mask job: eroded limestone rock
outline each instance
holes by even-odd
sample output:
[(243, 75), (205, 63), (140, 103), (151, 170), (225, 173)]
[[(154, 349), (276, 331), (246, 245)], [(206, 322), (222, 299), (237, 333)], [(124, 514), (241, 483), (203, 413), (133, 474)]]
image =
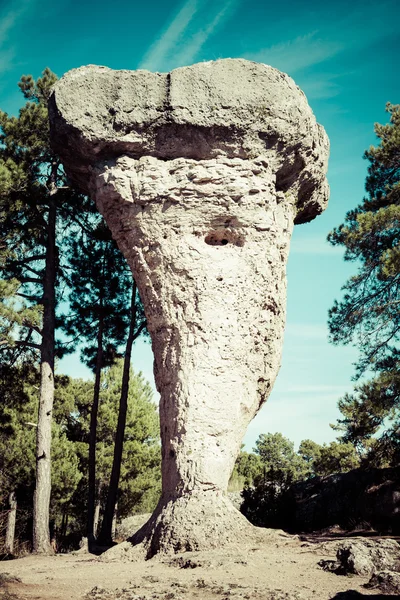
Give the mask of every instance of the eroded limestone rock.
[[(385, 570), (380, 572), (374, 573), (368, 583), (365, 587), (371, 589), (375, 589), (377, 588), (384, 593), (390, 595), (394, 596), (399, 597), (400, 591), (400, 573), (388, 570)], [(385, 596), (379, 596), (382, 598)]]
[(329, 145), (324, 131), (316, 122), (303, 93), (289, 77), (268, 66), (242, 60), (227, 59), (178, 69), (168, 74), (122, 71), (91, 66), (71, 71), (56, 84), (50, 103), (52, 140), (71, 179), (94, 198), (133, 271), (145, 309), (155, 360), (155, 381), (160, 394), (163, 495), (155, 514), (133, 540), (147, 542), (150, 555), (161, 549), (179, 551), (214, 546), (246, 534), (252, 528), (223, 495), (247, 425), (267, 399), (279, 369), (285, 321), (286, 289), (286, 264), (293, 224), (311, 220), (325, 208), (329, 194), (325, 177)]
[(376, 572), (381, 571), (400, 571), (400, 547), (397, 541), (393, 539), (387, 539), (375, 540), (363, 538), (341, 542), (337, 548), (336, 561), (328, 560), (322, 560), (318, 563), (324, 570), (336, 573), (342, 575), (371, 575)]

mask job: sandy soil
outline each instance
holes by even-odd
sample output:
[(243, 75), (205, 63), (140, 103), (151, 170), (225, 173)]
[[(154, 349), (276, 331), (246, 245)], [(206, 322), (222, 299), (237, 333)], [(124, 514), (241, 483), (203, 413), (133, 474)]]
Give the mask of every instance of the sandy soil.
[(89, 554), (75, 553), (50, 557), (32, 556), (0, 563), (0, 599), (41, 600), (187, 600), (193, 599), (216, 600), (332, 600), (340, 600), (367, 597), (386, 598), (377, 592), (363, 588), (368, 578), (339, 576), (324, 571), (316, 565), (321, 558), (334, 558), (338, 541), (303, 541), (297, 536), (290, 536), (278, 531), (265, 530), (259, 541), (239, 540), (237, 545), (218, 550), (187, 553), (145, 561), (115, 547), (114, 552), (97, 557)]

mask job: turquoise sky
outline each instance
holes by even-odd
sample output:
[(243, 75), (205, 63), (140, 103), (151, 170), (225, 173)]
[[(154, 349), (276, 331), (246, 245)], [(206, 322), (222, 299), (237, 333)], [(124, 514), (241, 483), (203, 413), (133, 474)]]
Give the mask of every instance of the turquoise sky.
[[(46, 65), (60, 76), (71, 68), (87, 64), (101, 64), (117, 69), (145, 69), (163, 71), (200, 61), (229, 57), (241, 57), (266, 63), (288, 73), (305, 92), (318, 120), (326, 129), (331, 141), (331, 156), (328, 176), (331, 188), (331, 198), (328, 210), (311, 224), (299, 226), (295, 229), (288, 268), (288, 313), (282, 368), (270, 399), (250, 426), (245, 441), (249, 450), (260, 433), (280, 431), (298, 444), (301, 439), (311, 438), (320, 443), (334, 439), (334, 433), (328, 426), (337, 418), (336, 402), (343, 393), (351, 390), (352, 363), (357, 357), (356, 349), (332, 347), (327, 340), (327, 312), (347, 277), (355, 271), (354, 265), (343, 263), (341, 251), (330, 247), (325, 241), (328, 232), (342, 221), (346, 212), (362, 200), (367, 164), (362, 158), (364, 150), (375, 141), (373, 122), (386, 122), (385, 102), (400, 103), (400, 81), (398, 68), (400, 7), (398, 0), (378, 2), (361, 1), (307, 2), (288, 0), (284, 3), (255, 0), (190, 0), (186, 2), (101, 0), (96, 2), (59, 0), (0, 0), (0, 109), (16, 114), (23, 101), (16, 84), (23, 73), (37, 77)], [(152, 379), (152, 359), (150, 347), (140, 343), (135, 350), (134, 366)], [(87, 374), (75, 355), (62, 361), (60, 369), (74, 376)]]

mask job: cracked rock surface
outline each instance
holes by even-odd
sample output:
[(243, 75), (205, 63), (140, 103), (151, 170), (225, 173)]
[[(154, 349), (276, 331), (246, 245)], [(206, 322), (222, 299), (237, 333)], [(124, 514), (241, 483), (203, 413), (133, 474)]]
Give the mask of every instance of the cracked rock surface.
[(317, 124), (304, 95), (289, 77), (270, 67), (239, 59), (227, 59), (178, 69), (168, 74), (122, 71), (90, 66), (68, 72), (56, 85), (50, 103), (52, 141), (71, 179), (94, 198), (132, 269), (143, 302), (153, 346), (155, 379), (160, 396), (163, 496), (155, 513), (133, 540), (144, 543), (150, 556), (158, 551), (203, 549), (229, 540), (252, 527), (229, 502), (224, 494), (246, 427), (268, 397), (279, 369), (285, 321), (286, 291), (286, 264), (293, 224), (311, 220), (325, 208), (329, 194), (325, 176), (329, 146), (324, 130)]
[(342, 542), (338, 546), (336, 556), (336, 561), (330, 560), (323, 560), (318, 564), (325, 570), (339, 574), (371, 575), (380, 571), (400, 571), (400, 547), (397, 541), (392, 539), (371, 540), (364, 538)]

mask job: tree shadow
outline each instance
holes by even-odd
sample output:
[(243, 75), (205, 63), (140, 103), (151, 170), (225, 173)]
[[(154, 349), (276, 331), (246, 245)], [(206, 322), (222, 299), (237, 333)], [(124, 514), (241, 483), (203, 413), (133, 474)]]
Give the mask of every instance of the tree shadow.
[(333, 600), (360, 600), (363, 598), (367, 598), (373, 600), (384, 600), (390, 598), (396, 600), (400, 600), (400, 595), (390, 595), (382, 594), (366, 595), (361, 593), (354, 590), (349, 590), (344, 592), (340, 592), (330, 599)]
[(116, 543), (118, 542), (111, 542), (113, 543), (107, 545), (103, 545), (95, 543), (91, 544), (89, 549), (89, 553), (92, 554), (99, 556), (101, 555), (111, 548), (119, 544)]

